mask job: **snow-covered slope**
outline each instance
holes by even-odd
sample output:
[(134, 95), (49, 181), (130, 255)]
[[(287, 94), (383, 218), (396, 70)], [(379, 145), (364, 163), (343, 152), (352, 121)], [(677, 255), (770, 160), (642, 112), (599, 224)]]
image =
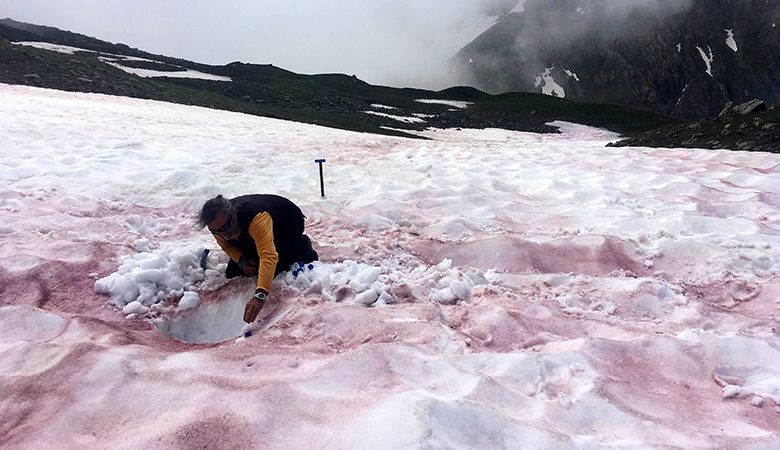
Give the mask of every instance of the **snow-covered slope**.
[[(615, 135), (596, 129), (560, 122), (561, 135), (539, 135), (498, 130), (428, 130), (429, 141), (360, 134), (214, 110), (140, 100), (0, 85), (0, 443), (12, 448), (73, 447), (451, 448), (776, 447), (780, 397), (780, 354), (777, 327), (780, 214), (780, 158), (770, 154), (717, 151), (603, 148)], [(215, 248), (209, 235), (191, 225), (202, 201), (218, 193), (230, 195), (269, 191), (293, 198), (308, 216), (307, 228), (323, 260), (299, 277), (279, 276), (253, 337), (235, 342), (242, 324), (235, 318), (252, 287), (251, 280), (225, 282), (218, 273), (226, 258), (215, 250), (204, 272), (197, 261), (203, 247)], [(315, 158), (325, 158), (326, 199), (320, 199)]]

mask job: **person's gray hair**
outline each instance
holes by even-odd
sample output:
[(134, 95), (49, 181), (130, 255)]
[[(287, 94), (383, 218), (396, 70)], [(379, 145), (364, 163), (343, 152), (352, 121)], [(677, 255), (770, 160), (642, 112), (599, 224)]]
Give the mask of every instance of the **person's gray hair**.
[(198, 218), (198, 223), (201, 228), (205, 226), (212, 221), (213, 221), (219, 211), (223, 211), (229, 214), (233, 212), (233, 207), (229, 200), (224, 198), (221, 194), (205, 202)]

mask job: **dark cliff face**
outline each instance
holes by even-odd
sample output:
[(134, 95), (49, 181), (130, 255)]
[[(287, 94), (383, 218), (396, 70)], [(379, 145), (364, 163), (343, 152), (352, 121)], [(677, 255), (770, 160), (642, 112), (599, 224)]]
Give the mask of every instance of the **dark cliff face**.
[(689, 118), (704, 118), (717, 115), (728, 101), (740, 103), (757, 97), (770, 105), (780, 104), (780, 0), (526, 0), (523, 11), (508, 14), (458, 53), (453, 60), (464, 82), (490, 92), (522, 91), (543, 92), (573, 100), (624, 105)]

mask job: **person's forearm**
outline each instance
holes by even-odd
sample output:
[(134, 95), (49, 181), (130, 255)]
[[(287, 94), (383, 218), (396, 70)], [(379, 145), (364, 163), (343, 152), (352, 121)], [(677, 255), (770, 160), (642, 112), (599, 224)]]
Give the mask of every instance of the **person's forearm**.
[(257, 288), (270, 292), (272, 283), (278, 260), (278, 254), (275, 247), (274, 241), (272, 220), (270, 214), (264, 212), (256, 216), (250, 224), (249, 232), (255, 242), (257, 253), (259, 258)]
[(232, 245), (226, 240), (220, 236), (215, 235), (215, 238), (218, 244), (229, 257), (229, 258), (237, 263), (240, 261), (242, 254), (241, 250)]

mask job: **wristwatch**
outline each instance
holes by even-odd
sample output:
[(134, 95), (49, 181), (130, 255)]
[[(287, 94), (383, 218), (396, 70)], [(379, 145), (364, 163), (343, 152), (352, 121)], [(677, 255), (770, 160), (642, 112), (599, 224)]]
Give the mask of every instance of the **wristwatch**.
[(261, 291), (254, 294), (253, 298), (263, 303), (265, 302), (267, 298), (267, 294)]

